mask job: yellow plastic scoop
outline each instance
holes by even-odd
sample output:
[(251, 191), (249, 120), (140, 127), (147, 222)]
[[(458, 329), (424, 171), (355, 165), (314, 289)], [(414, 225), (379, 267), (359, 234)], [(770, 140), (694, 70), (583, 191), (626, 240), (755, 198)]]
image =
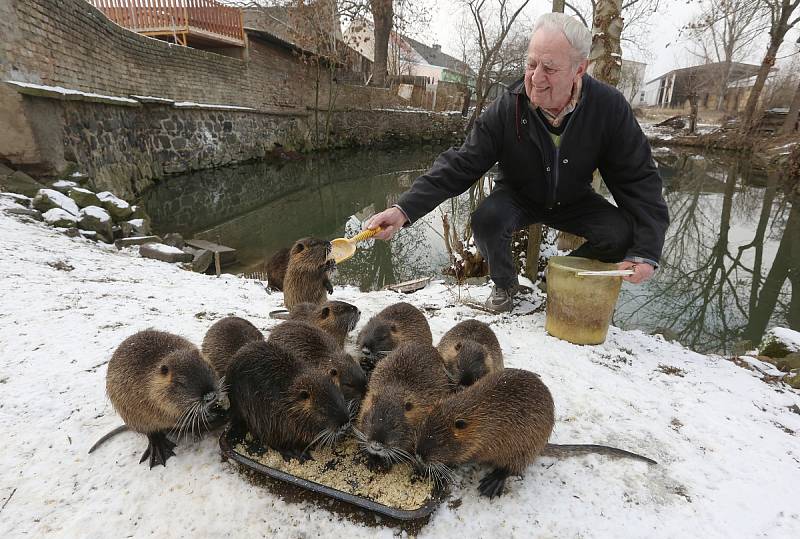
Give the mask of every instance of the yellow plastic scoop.
[(356, 244), (372, 237), (381, 231), (381, 226), (376, 228), (364, 230), (351, 238), (339, 238), (331, 240), (332, 248), (329, 257), (335, 260), (336, 264), (348, 259), (353, 256), (356, 250)]

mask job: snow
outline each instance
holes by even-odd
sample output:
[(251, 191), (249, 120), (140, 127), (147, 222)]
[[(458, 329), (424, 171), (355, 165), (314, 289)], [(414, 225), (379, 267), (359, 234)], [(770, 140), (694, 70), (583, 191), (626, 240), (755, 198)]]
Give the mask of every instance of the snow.
[(102, 208), (95, 206), (87, 206), (81, 210), (81, 214), (89, 215), (89, 216), (93, 217), (102, 223), (111, 221), (111, 218), (107, 211)]
[(77, 217), (63, 209), (59, 208), (54, 208), (45, 212), (42, 216), (46, 223), (52, 224), (62, 220), (67, 220), (76, 223), (77, 221)]
[(117, 197), (112, 193), (108, 191), (104, 191), (96, 194), (101, 202), (108, 202), (116, 207), (121, 209), (125, 209), (130, 207), (129, 203)]
[(79, 209), (76, 203), (70, 198), (62, 193), (52, 189), (41, 189), (37, 192), (37, 196), (46, 197), (61, 208), (75, 216), (79, 214)]
[(800, 332), (781, 327), (775, 327), (770, 330), (765, 338), (771, 333), (777, 340), (785, 344), (787, 348), (793, 351), (800, 351)]
[(67, 180), (58, 180), (52, 184), (53, 188), (58, 189), (65, 189), (76, 188), (79, 184), (75, 182)]
[[(260, 283), (227, 275), (218, 278), (184, 271), (172, 265), (138, 257), (134, 248), (122, 249), (68, 237), (40, 223), (23, 222), (0, 212), (0, 255), (6, 268), (0, 283), (0, 430), (5, 435), (0, 451), (0, 537), (66, 537), (145, 536), (234, 536), (391, 538), (400, 533), (379, 523), (369, 527), (326, 509), (324, 503), (289, 501), (245, 479), (231, 464), (221, 462), (216, 437), (180, 443), (166, 466), (150, 470), (138, 461), (147, 443), (142, 436), (124, 432), (88, 456), (86, 451), (98, 437), (121, 423), (105, 395), (106, 363), (117, 345), (133, 332), (150, 327), (172, 331), (200, 344), (207, 329), (221, 317), (238, 314), (266, 331), (276, 324), (267, 313), (283, 306), (281, 293), (266, 293)], [(543, 313), (519, 315), (543, 300), (538, 291), (511, 315), (495, 316), (458, 304), (458, 298), (483, 301), (490, 286), (453, 287), (436, 282), (412, 296), (386, 291), (362, 293), (355, 288), (337, 286), (332, 298), (352, 302), (362, 310), (362, 318), (350, 341), (370, 317), (389, 304), (404, 300), (426, 309), (435, 340), (462, 318), (476, 318), (493, 324), (509, 366), (536, 371), (551, 389), (558, 409), (554, 443), (607, 443), (656, 458), (658, 466), (594, 456), (557, 459), (543, 456), (530, 466), (523, 478), (509, 481), (507, 495), (491, 501), (476, 496), (477, 479), (486, 471), (467, 468), (458, 472), (449, 503), (444, 503), (421, 530), (419, 537), (800, 537), (800, 511), (796, 499), (800, 475), (800, 394), (784, 386), (766, 384), (759, 374), (719, 357), (701, 355), (641, 332), (610, 328), (607, 342), (597, 346), (577, 346), (545, 335)], [(748, 363), (770, 368), (754, 358)]]
[(108, 101), (117, 102), (121, 104), (139, 104), (137, 100), (121, 97), (111, 96), (75, 90), (56, 86), (42, 85), (10, 80), (5, 80), (6, 83), (22, 88), (37, 90), (43, 90), (55, 94), (66, 96), (73, 96), (100, 99)]
[(126, 222), (129, 224), (133, 227), (139, 229), (144, 226), (144, 221), (143, 217), (138, 219), (133, 219)]
[(165, 244), (152, 242), (145, 244), (149, 247), (159, 252), (166, 254), (182, 254), (184, 251), (175, 247), (171, 246)]
[(79, 187), (75, 187), (70, 190), (73, 191), (84, 194), (92, 194), (94, 193), (90, 190), (83, 188)]

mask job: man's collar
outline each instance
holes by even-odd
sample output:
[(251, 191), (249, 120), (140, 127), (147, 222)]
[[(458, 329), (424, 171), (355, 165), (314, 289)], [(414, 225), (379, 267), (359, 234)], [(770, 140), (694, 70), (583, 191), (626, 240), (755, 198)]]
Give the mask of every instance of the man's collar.
[(529, 100), (530, 107), (534, 110), (539, 109), (547, 121), (554, 127), (559, 127), (567, 115), (574, 111), (581, 96), (582, 84), (582, 78), (579, 78), (574, 82), (570, 98), (566, 105), (556, 114), (541, 107), (536, 105)]

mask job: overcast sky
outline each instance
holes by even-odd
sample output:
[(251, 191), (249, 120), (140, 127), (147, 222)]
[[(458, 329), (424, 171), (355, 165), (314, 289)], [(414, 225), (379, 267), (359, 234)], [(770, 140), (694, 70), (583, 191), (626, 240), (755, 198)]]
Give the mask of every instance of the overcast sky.
[[(649, 43), (645, 44), (651, 54), (648, 59), (631, 47), (623, 48), (623, 58), (647, 62), (646, 80), (650, 80), (673, 69), (699, 63), (687, 50), (686, 44), (678, 41), (679, 29), (690, 20), (698, 10), (698, 3), (684, 0), (663, 0), (660, 11), (651, 17), (651, 31), (648, 36)], [(420, 40), (429, 44), (440, 43), (443, 51), (456, 57), (460, 56), (458, 41), (459, 2), (455, 0), (430, 1), (432, 20), (429, 35), (421, 35)], [(526, 10), (526, 14), (532, 22), (537, 15), (551, 10), (552, 1), (534, 0)], [(759, 64), (766, 50), (766, 40), (756, 46), (753, 54), (749, 61)], [(790, 44), (781, 49), (782, 56), (797, 50)], [(794, 32), (792, 41), (798, 38)]]

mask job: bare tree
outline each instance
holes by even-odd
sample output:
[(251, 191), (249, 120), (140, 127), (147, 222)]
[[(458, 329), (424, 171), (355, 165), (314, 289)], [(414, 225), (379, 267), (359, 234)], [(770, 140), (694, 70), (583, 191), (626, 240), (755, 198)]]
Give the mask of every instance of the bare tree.
[(479, 52), (479, 66), (476, 79), (476, 106), (467, 124), (467, 133), (471, 130), (475, 121), (482, 111), (494, 83), (491, 78), (492, 72), (501, 60), (501, 51), (507, 37), (523, 9), (529, 4), (531, 0), (524, 0), (518, 3), (516, 9), (509, 0), (495, 0), (491, 2), (487, 0), (462, 0), (472, 17), (477, 35), (477, 40)]
[(592, 76), (615, 87), (620, 79), (622, 57), (620, 40), (623, 26), (623, 20), (621, 14), (622, 0), (598, 0), (595, 6), (592, 31), (592, 45), (589, 58), (590, 62), (589, 70)]
[(716, 110), (722, 110), (728, 85), (733, 62), (740, 61), (751, 51), (754, 41), (762, 35), (766, 25), (763, 15), (762, 0), (705, 0), (700, 15), (685, 27), (690, 39), (699, 46), (703, 60), (721, 63), (718, 84)]
[[(651, 17), (657, 12), (665, 0), (622, 0), (620, 10), (623, 24), (620, 41), (635, 48), (642, 54), (648, 54), (650, 23)], [(564, 4), (567, 10), (579, 18), (587, 27), (592, 28), (597, 11), (597, 6), (604, 0), (573, 0)]]
[(755, 125), (756, 115), (756, 109), (767, 78), (775, 62), (778, 51), (788, 31), (800, 22), (800, 16), (795, 16), (795, 11), (800, 4), (800, 0), (764, 0), (770, 22), (769, 39), (768, 47), (747, 102), (742, 123), (742, 131), (746, 133), (751, 131)]

